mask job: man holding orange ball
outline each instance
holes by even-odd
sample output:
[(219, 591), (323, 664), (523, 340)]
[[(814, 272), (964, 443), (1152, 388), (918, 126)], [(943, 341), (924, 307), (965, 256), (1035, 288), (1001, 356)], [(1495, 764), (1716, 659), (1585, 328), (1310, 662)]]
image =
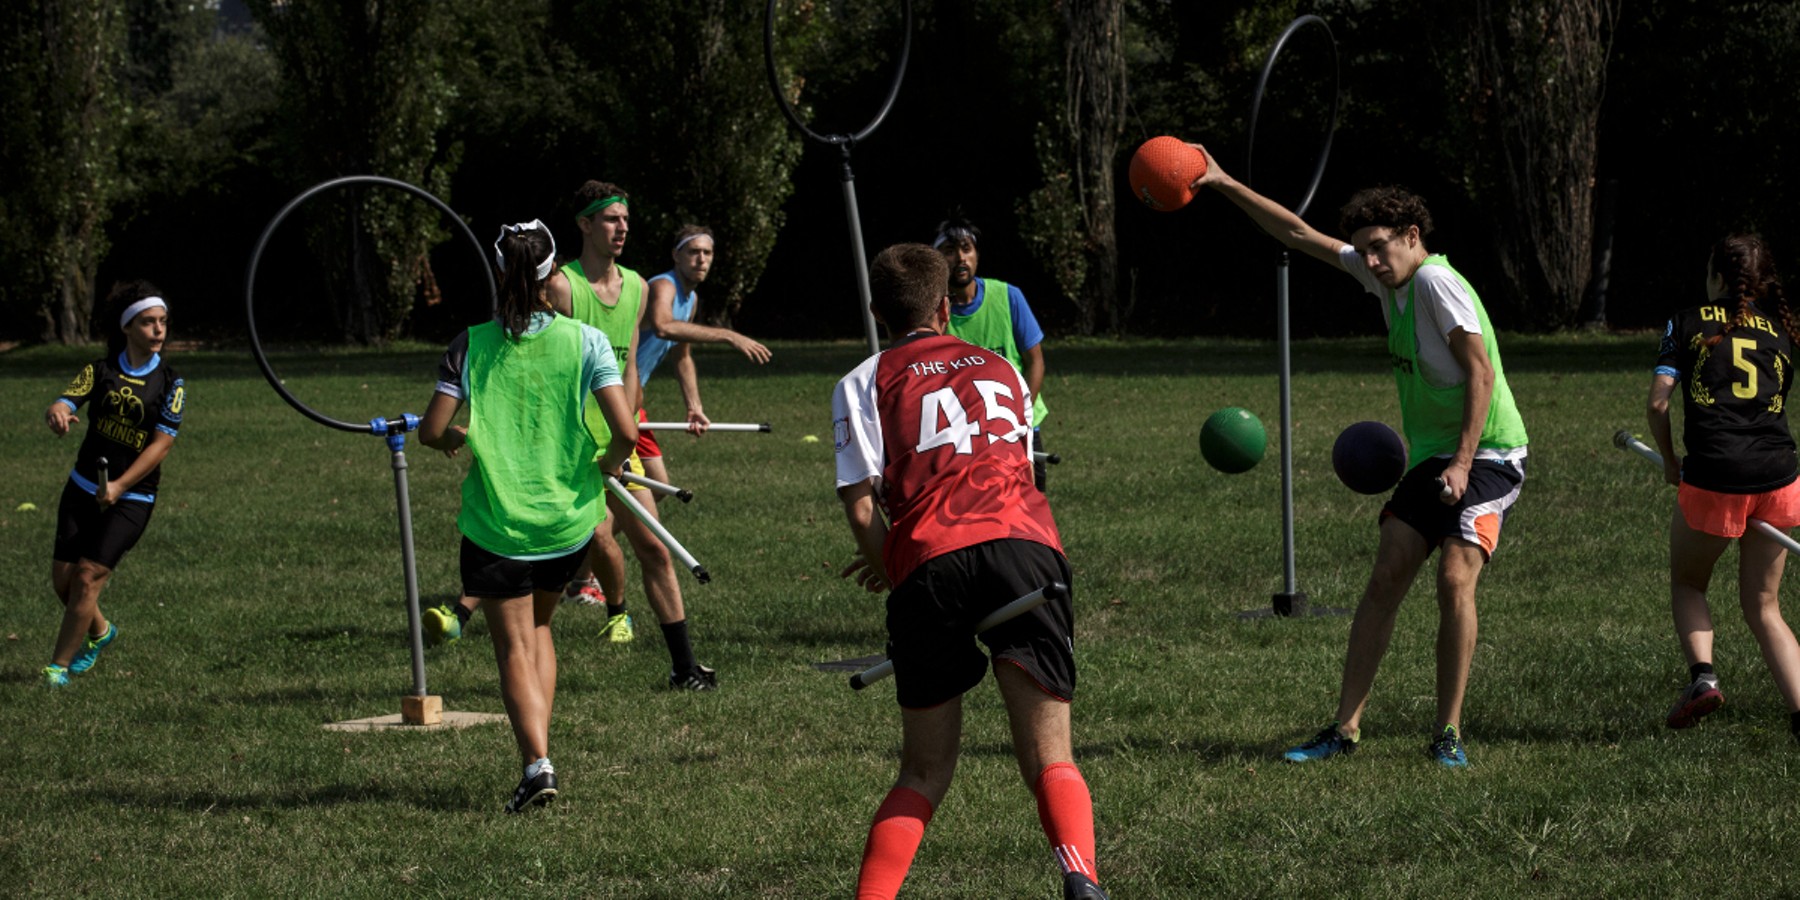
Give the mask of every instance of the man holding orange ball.
[(1497, 547), (1501, 525), (1523, 484), (1528, 438), (1504, 376), (1494, 331), (1476, 292), (1442, 255), (1429, 254), (1423, 241), (1433, 224), (1422, 199), (1400, 187), (1376, 187), (1357, 192), (1342, 210), (1339, 226), (1347, 241), (1321, 234), (1292, 212), (1231, 178), (1202, 147), (1206, 165), (1190, 188), (1212, 187), (1246, 212), (1259, 227), (1289, 247), (1344, 270), (1381, 302), (1411, 465), (1383, 509), (1376, 561), (1352, 623), (1335, 722), (1283, 755), (1290, 762), (1321, 760), (1354, 752), (1360, 736), (1359, 727), (1376, 671), (1391, 639), (1399, 605), (1431, 552), (1441, 550), (1438, 575), (1437, 724), (1427, 754), (1440, 765), (1456, 768), (1468, 765), (1459, 722), (1477, 633), (1475, 590), (1482, 569)]

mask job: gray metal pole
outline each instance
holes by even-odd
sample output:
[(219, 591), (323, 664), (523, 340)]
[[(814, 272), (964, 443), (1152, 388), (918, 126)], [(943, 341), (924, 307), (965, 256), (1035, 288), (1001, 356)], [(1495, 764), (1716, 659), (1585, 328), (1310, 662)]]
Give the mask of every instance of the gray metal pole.
[(1280, 447), (1284, 581), (1284, 593), (1290, 598), (1297, 596), (1295, 557), (1293, 490), (1290, 313), (1289, 267), (1290, 254), (1284, 250), (1281, 254), (1277, 272), (1280, 417)]
[(854, 267), (859, 293), (861, 312), (870, 355), (879, 352), (879, 335), (877, 325), (870, 308), (872, 300), (867, 271), (867, 264), (854, 183), (854, 176), (850, 163), (850, 150), (847, 142), (840, 145), (843, 152), (842, 183), (853, 254)]
[(408, 467), (403, 449), (405, 437), (403, 433), (388, 435), (392, 456), (401, 539), (413, 675), (413, 695), (422, 697), (427, 695), (423, 640), (407, 474)]

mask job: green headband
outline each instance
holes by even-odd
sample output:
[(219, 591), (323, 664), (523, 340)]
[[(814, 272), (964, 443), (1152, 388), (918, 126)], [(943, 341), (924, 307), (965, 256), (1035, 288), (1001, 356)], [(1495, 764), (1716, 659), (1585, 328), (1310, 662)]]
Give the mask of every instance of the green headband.
[(587, 218), (608, 206), (615, 203), (628, 206), (626, 198), (618, 195), (613, 195), (593, 201), (578, 214), (576, 218)]

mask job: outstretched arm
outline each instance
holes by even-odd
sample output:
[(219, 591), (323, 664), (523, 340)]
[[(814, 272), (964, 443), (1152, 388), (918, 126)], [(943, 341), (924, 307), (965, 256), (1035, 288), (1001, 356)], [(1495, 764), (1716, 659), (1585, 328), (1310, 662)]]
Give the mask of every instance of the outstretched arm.
[(1337, 252), (1346, 242), (1326, 235), (1313, 228), (1292, 212), (1237, 181), (1224, 171), (1206, 148), (1194, 144), (1207, 158), (1207, 171), (1191, 185), (1196, 191), (1207, 186), (1214, 188), (1246, 212), (1256, 225), (1286, 246), (1341, 268)]
[(677, 319), (673, 314), (674, 285), (665, 279), (650, 283), (648, 308), (652, 328), (657, 336), (666, 340), (687, 343), (728, 343), (752, 361), (761, 364), (766, 363), (772, 355), (766, 346), (733, 330), (702, 325)]

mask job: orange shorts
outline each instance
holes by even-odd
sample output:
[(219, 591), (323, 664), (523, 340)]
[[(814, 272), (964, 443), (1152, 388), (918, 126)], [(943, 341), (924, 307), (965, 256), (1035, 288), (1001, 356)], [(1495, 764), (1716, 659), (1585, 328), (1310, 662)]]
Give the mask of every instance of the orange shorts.
[(1774, 491), (1750, 494), (1735, 494), (1715, 492), (1683, 482), (1678, 488), (1678, 505), (1688, 526), (1696, 531), (1725, 538), (1739, 538), (1746, 532), (1748, 518), (1761, 519), (1782, 530), (1800, 527), (1800, 479)]
[(659, 458), (663, 455), (652, 431), (641, 426), (649, 420), (645, 411), (641, 408), (637, 414), (637, 421), (639, 425), (639, 438), (635, 448), (635, 453), (641, 458)]

